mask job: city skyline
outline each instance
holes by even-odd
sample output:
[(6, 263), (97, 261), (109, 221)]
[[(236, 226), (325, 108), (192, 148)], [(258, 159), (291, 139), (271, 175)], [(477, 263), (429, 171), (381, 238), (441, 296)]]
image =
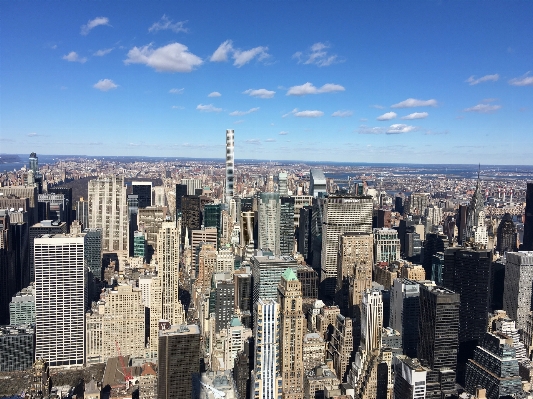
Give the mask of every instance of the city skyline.
[(533, 106), (531, 92), (533, 55), (526, 40), (533, 35), (529, 21), (533, 5), (523, 0), (510, 3), (454, 2), (442, 4), (435, 2), (391, 3), (341, 2), (325, 5), (317, 3), (209, 3), (209, 7), (186, 4), (132, 2), (126, 10), (118, 2), (71, 4), (63, 1), (49, 5), (25, 2), (4, 2), (0, 6), (5, 19), (0, 33), (2, 61), (1, 85), (3, 93), (0, 132), (0, 146), (5, 154), (30, 152), (66, 154), (223, 158), (224, 151), (223, 129), (235, 129), (235, 159), (253, 159), (361, 162), (530, 164), (533, 139), (527, 134)]

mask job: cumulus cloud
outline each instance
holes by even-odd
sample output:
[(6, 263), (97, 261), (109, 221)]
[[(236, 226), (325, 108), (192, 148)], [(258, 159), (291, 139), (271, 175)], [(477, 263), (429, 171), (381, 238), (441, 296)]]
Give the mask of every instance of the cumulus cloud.
[(287, 92), (286, 95), (302, 96), (310, 94), (328, 93), (331, 92), (345, 91), (345, 89), (342, 85), (328, 83), (319, 88), (315, 87), (312, 83), (308, 82), (302, 85), (290, 87)]
[(402, 117), (401, 119), (406, 120), (422, 119), (426, 118), (429, 114), (426, 112), (416, 112)]
[(246, 111), (234, 111), (229, 114), (231, 116), (241, 116), (256, 112), (261, 108), (258, 107), (254, 107), (256, 108), (252, 108)]
[(353, 115), (353, 112), (348, 110), (340, 110), (336, 111), (330, 116), (335, 117), (349, 117)]
[(404, 124), (392, 124), (386, 132), (388, 134), (397, 134), (408, 133), (416, 129), (416, 127)]
[(529, 76), (530, 72), (525, 73), (522, 77), (510, 79), (508, 83), (511, 85), (516, 86), (533, 86), (533, 76)]
[(184, 88), (179, 89), (177, 88), (173, 88), (169, 90), (169, 93), (172, 94), (183, 94), (184, 90)]
[(83, 35), (87, 35), (93, 28), (103, 25), (107, 26), (111, 26), (109, 23), (109, 19), (106, 17), (96, 17), (95, 19), (91, 20), (89, 20), (87, 24), (81, 26), (81, 32), (79, 32)]
[(327, 50), (331, 47), (329, 44), (320, 42), (313, 44), (306, 52), (299, 51), (293, 54), (292, 58), (297, 59), (299, 64), (301, 63), (306, 64), (312, 64), (316, 65), (320, 67), (328, 66), (336, 63), (343, 62), (339, 58), (337, 54), (329, 54)]
[(279, 135), (287, 135), (290, 134), (286, 131), (281, 131), (280, 130)]
[(206, 105), (200, 104), (195, 108), (198, 110), (205, 112), (221, 112), (223, 108), (219, 108), (215, 107), (211, 104)]
[(176, 33), (182, 32), (187, 33), (188, 29), (184, 27), (184, 26), (187, 21), (178, 21), (174, 23), (173, 20), (169, 19), (166, 15), (163, 15), (161, 19), (153, 24), (148, 30), (150, 32), (156, 32), (162, 30), (171, 30)]
[(63, 56), (62, 59), (66, 60), (70, 62), (75, 62), (84, 63), (88, 60), (87, 59), (86, 57), (81, 57), (75, 52), (73, 51), (68, 54)]
[(100, 56), (98, 57), (104, 56), (110, 53), (113, 49), (114, 48), (110, 48), (106, 49), (103, 49), (99, 50), (94, 53), (93, 52), (93, 56)]
[(271, 91), (266, 89), (249, 89), (245, 91), (244, 90), (243, 94), (247, 94), (253, 97), (263, 98), (264, 99), (273, 98), (275, 94), (275, 91)]
[(392, 105), (391, 108), (406, 108), (415, 107), (432, 106), (436, 106), (438, 102), (434, 99), (426, 100), (420, 100), (412, 98), (409, 98), (399, 103), (395, 104)]
[(483, 82), (494, 81), (498, 81), (499, 79), (499, 75), (497, 74), (494, 74), (490, 75), (486, 75), (482, 77), (476, 79), (474, 75), (470, 76), (465, 82), (469, 83), (471, 85), (476, 85)]
[(495, 112), (502, 107), (500, 105), (480, 104), (475, 105), (475, 106), (467, 108), (462, 111), (467, 112), (487, 113), (491, 113)]
[(216, 92), (212, 92), (208, 94), (208, 97), (221, 97), (221, 93), (214, 91)]
[(233, 47), (233, 42), (230, 40), (226, 40), (217, 48), (210, 58), (210, 62), (226, 62), (230, 54), (234, 60), (233, 65), (239, 68), (256, 58), (261, 61), (269, 57), (268, 51), (268, 47), (260, 46), (245, 51)]
[(297, 117), (302, 117), (313, 118), (320, 117), (324, 115), (324, 112), (317, 110), (311, 110), (297, 111), (296, 108), (293, 112), (293, 115)]
[(376, 119), (379, 121), (386, 121), (391, 120), (397, 117), (397, 114), (394, 112), (388, 112), (384, 114), (377, 117)]
[(154, 49), (151, 43), (145, 46), (132, 48), (128, 53), (128, 57), (124, 62), (126, 65), (131, 64), (143, 64), (153, 68), (159, 72), (190, 72), (196, 67), (203, 63), (202, 59), (188, 51), (188, 47), (182, 44), (176, 42), (159, 48)]
[(110, 79), (102, 79), (97, 82), (97, 83), (92, 86), (97, 89), (105, 92), (110, 90), (115, 89), (119, 86)]
[(275, 142), (276, 140), (272, 138), (269, 138), (264, 141), (266, 142)]

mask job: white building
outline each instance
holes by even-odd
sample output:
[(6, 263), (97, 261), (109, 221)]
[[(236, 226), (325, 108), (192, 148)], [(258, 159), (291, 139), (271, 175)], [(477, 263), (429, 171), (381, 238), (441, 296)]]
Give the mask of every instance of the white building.
[(234, 194), (234, 130), (228, 128), (226, 131), (226, 186), (225, 191), (226, 199), (226, 203), (229, 204)]
[(518, 330), (525, 330), (528, 316), (531, 308), (532, 285), (533, 277), (533, 251), (522, 251), (518, 252), (507, 252), (506, 258), (503, 303), (503, 309), (511, 319), (516, 320)]
[(279, 305), (276, 301), (259, 299), (255, 306), (256, 320), (254, 328), (255, 344), (255, 356), (254, 367), (251, 386), (253, 390), (252, 399), (281, 399), (282, 395), (281, 390), (281, 386), (282, 380), (279, 371), (279, 335), (280, 309)]
[(361, 347), (365, 350), (367, 354), (372, 352), (374, 350), (381, 348), (381, 338), (383, 323), (383, 305), (381, 291), (374, 289), (372, 290), (367, 290), (363, 295), (361, 309)]
[(126, 189), (123, 175), (114, 175), (110, 176), (101, 176), (97, 179), (89, 181), (88, 186), (89, 210), (89, 226), (93, 229), (101, 229), (102, 233), (102, 251), (106, 252), (115, 251), (123, 251), (127, 253), (128, 247), (128, 211), (126, 193)]
[(374, 229), (374, 262), (386, 262), (391, 263), (400, 259), (400, 241), (398, 237), (398, 233), (396, 230), (388, 228), (383, 228), (379, 229)]
[(266, 250), (268, 249), (278, 255), (280, 254), (280, 226), (281, 206), (279, 193), (261, 193), (260, 196), (258, 210), (258, 232), (259, 248)]
[(49, 363), (50, 367), (56, 367), (83, 366), (85, 361), (85, 307), (87, 299), (87, 281), (84, 257), (85, 233), (77, 236), (58, 234), (56, 235), (45, 235), (34, 240), (35, 256), (36, 340), (36, 358), (42, 358)]

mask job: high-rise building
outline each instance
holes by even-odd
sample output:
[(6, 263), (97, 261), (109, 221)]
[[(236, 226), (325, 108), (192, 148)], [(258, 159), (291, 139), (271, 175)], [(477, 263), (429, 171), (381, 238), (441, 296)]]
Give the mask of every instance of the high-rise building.
[(374, 246), (375, 250), (374, 261), (377, 262), (386, 262), (391, 263), (400, 259), (400, 241), (398, 237), (398, 233), (396, 230), (388, 228), (384, 228), (380, 229), (374, 229), (373, 233), (374, 235)]
[(311, 229), (312, 225), (312, 205), (302, 207), (300, 210), (298, 224), (299, 222), (298, 233), (298, 245), (297, 247), (298, 251), (304, 258), (308, 264), (312, 264), (312, 233)]
[(337, 276), (337, 262), (339, 239), (340, 235), (346, 232), (355, 232), (372, 233), (372, 217), (373, 201), (371, 196), (352, 197), (348, 196), (330, 196), (324, 200), (324, 214), (322, 232), (321, 275), (320, 277), (325, 289), (325, 295), (332, 298), (334, 295)]
[(289, 195), (288, 191), (287, 178), (288, 177), (286, 172), (279, 172), (278, 177), (278, 189), (280, 196), (287, 196)]
[[(151, 206), (144, 208), (139, 208), (138, 213), (138, 230), (143, 232), (145, 234), (147, 250), (148, 260), (150, 260), (152, 255), (153, 254), (158, 252), (157, 243), (157, 237), (162, 224), (166, 219), (166, 208), (157, 206)], [(133, 237), (135, 234), (133, 231)]]
[(243, 324), (250, 329), (252, 327), (251, 320), (252, 322), (251, 313), (253, 308), (252, 299), (252, 277), (251, 273), (244, 270), (234, 272), (235, 296), (235, 301), (234, 308), (239, 311), (242, 316)]
[[(489, 311), (489, 305), (490, 273), (492, 261), (492, 254), (490, 250), (476, 250), (469, 248), (464, 248), (456, 247), (447, 249), (444, 254), (444, 261), (445, 263), (443, 277), (444, 286), (458, 294), (461, 299), (459, 321), (460, 328), (459, 335), (460, 342), (472, 341), (482, 338), (486, 330), (487, 319), (487, 315)], [(446, 276), (453, 276), (453, 284)]]
[(526, 204), (525, 213), (524, 228), (523, 243), (520, 250), (527, 251), (533, 251), (533, 183), (527, 183), (526, 196)]
[(352, 315), (356, 320), (355, 324), (358, 325), (360, 321), (360, 305), (362, 300), (362, 296), (364, 291), (371, 288), (372, 278), (372, 267), (374, 263), (373, 256), (373, 235), (368, 233), (358, 232), (346, 232), (339, 237), (339, 247), (336, 286), (336, 302), (341, 308), (341, 313), (348, 315)]
[(274, 299), (259, 299), (254, 306), (254, 313), (256, 316), (256, 321), (254, 325), (255, 349), (254, 368), (252, 376), (250, 399), (282, 399), (282, 378), (280, 374), (280, 350), (279, 346), (280, 332), (280, 310), (279, 305)]
[(327, 194), (327, 182), (323, 170), (319, 169), (310, 169), (310, 183), (309, 194), (315, 197), (319, 196), (320, 194), (325, 195)]
[(345, 381), (353, 350), (353, 326), (351, 318), (346, 317), (339, 313), (337, 313), (333, 323), (328, 325), (328, 329), (331, 333), (329, 339), (326, 355), (328, 358), (333, 360), (333, 367), (339, 379)]
[(34, 346), (35, 334), (33, 326), (27, 325), (5, 325), (0, 327), (0, 372), (7, 372), (21, 370), (27, 370), (32, 366), (34, 357)]
[(90, 228), (89, 221), (89, 202), (87, 201), (83, 201), (83, 199), (78, 200), (80, 201), (76, 201), (76, 220), (80, 221), (81, 225), (82, 223), (83, 228)]
[(191, 399), (193, 392), (193, 378), (198, 378), (200, 371), (200, 332), (197, 325), (179, 325), (174, 326), (166, 325), (159, 332), (158, 378), (158, 399)]
[(39, 237), (34, 239), (35, 254), (36, 340), (36, 358), (44, 358), (52, 367), (67, 366), (83, 366), (85, 359), (85, 309), (87, 297), (87, 287), (84, 250), (86, 238), (85, 234), (74, 236), (58, 234)]
[(128, 220), (126, 194), (126, 189), (123, 175), (114, 175), (112, 176), (101, 176), (94, 180), (89, 181), (88, 186), (89, 208), (89, 224), (91, 228), (99, 228), (102, 232), (102, 249), (104, 252), (121, 251), (128, 251)]
[(184, 323), (184, 311), (178, 295), (179, 279), (180, 239), (180, 228), (176, 226), (175, 222), (163, 222), (157, 237), (158, 245), (157, 259), (159, 274), (161, 275), (163, 284), (162, 289), (162, 318), (170, 321), (171, 324), (175, 325)]
[(187, 178), (181, 180), (181, 184), (187, 186), (187, 195), (192, 196), (193, 196), (197, 195), (196, 190), (198, 189), (202, 189), (202, 181), (201, 179)]
[(507, 252), (516, 252), (518, 248), (517, 247), (517, 230), (515, 225), (510, 214), (506, 213), (502, 219), (498, 227), (497, 232), (497, 241), (496, 250), (502, 255)]
[(203, 224), (205, 228), (217, 228), (217, 235), (218, 239), (217, 246), (218, 248), (220, 245), (220, 239), (222, 232), (222, 204), (205, 204), (203, 211)]
[(183, 184), (176, 184), (176, 190), (175, 188), (176, 196), (176, 217), (177, 219), (180, 215), (181, 217), (182, 209), (182, 199), (186, 194), (187, 196), (187, 186)]
[(518, 252), (508, 252), (506, 258), (504, 286), (503, 305), (503, 309), (511, 319), (516, 320), (518, 330), (526, 330), (527, 317), (531, 309), (531, 299), (533, 292), (531, 283), (533, 280), (533, 251), (522, 251)]
[(427, 277), (436, 280), (436, 276), (432, 274), (432, 261), (433, 256), (440, 252), (444, 252), (449, 245), (448, 239), (446, 235), (434, 233), (426, 233), (426, 239), (424, 243), (424, 255), (422, 263)]
[(102, 279), (102, 253), (101, 255), (102, 247), (102, 233), (100, 229), (94, 229), (86, 228), (83, 232), (86, 236), (85, 251), (86, 261), (86, 265), (89, 269), (95, 278)]
[(405, 279), (395, 279), (391, 289), (390, 302), (390, 327), (401, 334), (403, 353), (408, 356), (414, 358), (417, 356), (417, 347), (419, 339), (419, 334), (418, 327), (420, 306), (419, 299), (420, 284), (416, 281)]
[(57, 187), (48, 187), (47, 193), (50, 194), (63, 195), (64, 199), (64, 204), (63, 202), (64, 210), (64, 219), (60, 219), (66, 222), (69, 229), (72, 222), (73, 198), (72, 191), (72, 187), (67, 187), (59, 186)]
[(278, 288), (278, 301), (281, 311), (280, 344), (282, 385), (283, 393), (283, 398), (298, 399), (303, 399), (303, 379), (304, 375), (303, 352), (303, 340), (305, 325), (305, 318), (302, 309), (302, 293), (301, 284), (292, 268), (287, 268), (282, 275)]
[(413, 359), (404, 355), (398, 355), (393, 358), (394, 366), (394, 373), (395, 377), (394, 384), (394, 398), (411, 399), (426, 399), (426, 377), (428, 369), (422, 366), (416, 357)]
[(32, 284), (14, 295), (9, 305), (9, 324), (12, 325), (31, 324), (35, 324), (35, 286)]
[(455, 391), (455, 379), (457, 363), (459, 324), (459, 318), (460, 296), (452, 291), (443, 287), (420, 285), (420, 294), (419, 332), (418, 357), (422, 365), (430, 369), (427, 374), (426, 398), (440, 398), (444, 395), (452, 395)]
[(229, 204), (230, 199), (232, 199), (234, 195), (234, 129), (227, 129), (226, 132), (226, 188), (225, 193), (226, 203)]
[(265, 250), (269, 250), (278, 256), (280, 253), (280, 213), (281, 209), (280, 204), (280, 198), (279, 193), (261, 193), (260, 195), (258, 211), (258, 228), (259, 248)]
[(368, 290), (363, 293), (361, 308), (361, 347), (368, 354), (377, 349), (381, 349), (381, 337), (383, 325), (383, 302), (381, 292), (375, 288), (371, 290)]
[(285, 256), (282, 257), (261, 255), (257, 254), (251, 258), (251, 263), (253, 287), (253, 303), (257, 302), (259, 298), (276, 300), (277, 298), (278, 285), (281, 277), (287, 268), (291, 268), (296, 273), (298, 266), (296, 260), (291, 257)]
[(144, 208), (152, 205), (152, 182), (138, 181), (132, 181), (132, 194), (138, 196), (138, 208)]
[(484, 201), (480, 186), (479, 173), (475, 191), (467, 210), (466, 227), (466, 240), (476, 244), (487, 246), (488, 244), (488, 236), (487, 229), (485, 225), (485, 220)]
[(280, 255), (292, 255), (294, 251), (295, 238), (294, 215), (294, 207), (295, 201), (293, 197), (280, 197), (280, 218), (279, 225), (280, 247)]
[(48, 220), (44, 220), (29, 227), (29, 251), (30, 273), (30, 278), (33, 282), (35, 278), (34, 261), (34, 239), (42, 235), (59, 234), (67, 234), (67, 227), (65, 222), (61, 222)]
[(472, 394), (476, 394), (476, 388), (481, 387), (485, 389), (487, 399), (497, 399), (501, 397), (512, 397), (516, 394), (522, 392), (522, 387), (521, 378), (519, 372), (519, 366), (512, 338), (502, 333), (498, 332), (491, 333), (487, 332), (480, 344), (474, 351), (473, 359), (469, 359), (466, 368), (465, 387), (466, 391)]
[[(221, 273), (213, 277), (214, 282), (213, 285), (215, 300), (215, 332), (219, 333), (220, 331), (228, 328), (229, 324), (232, 319), (234, 312), (235, 286), (233, 279), (224, 279), (228, 275)], [(222, 278), (217, 279), (218, 275)]]

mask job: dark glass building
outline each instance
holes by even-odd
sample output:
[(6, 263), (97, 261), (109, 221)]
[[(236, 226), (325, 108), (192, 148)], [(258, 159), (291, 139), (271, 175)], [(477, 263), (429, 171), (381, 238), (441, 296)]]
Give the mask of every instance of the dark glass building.
[(533, 250), (533, 183), (527, 183), (526, 202), (525, 213), (524, 230), (523, 243), (521, 249), (525, 251), (529, 251)]
[(497, 243), (496, 250), (502, 255), (507, 252), (513, 252), (517, 251), (517, 230), (515, 225), (510, 214), (506, 213), (502, 219), (498, 227), (497, 232)]

